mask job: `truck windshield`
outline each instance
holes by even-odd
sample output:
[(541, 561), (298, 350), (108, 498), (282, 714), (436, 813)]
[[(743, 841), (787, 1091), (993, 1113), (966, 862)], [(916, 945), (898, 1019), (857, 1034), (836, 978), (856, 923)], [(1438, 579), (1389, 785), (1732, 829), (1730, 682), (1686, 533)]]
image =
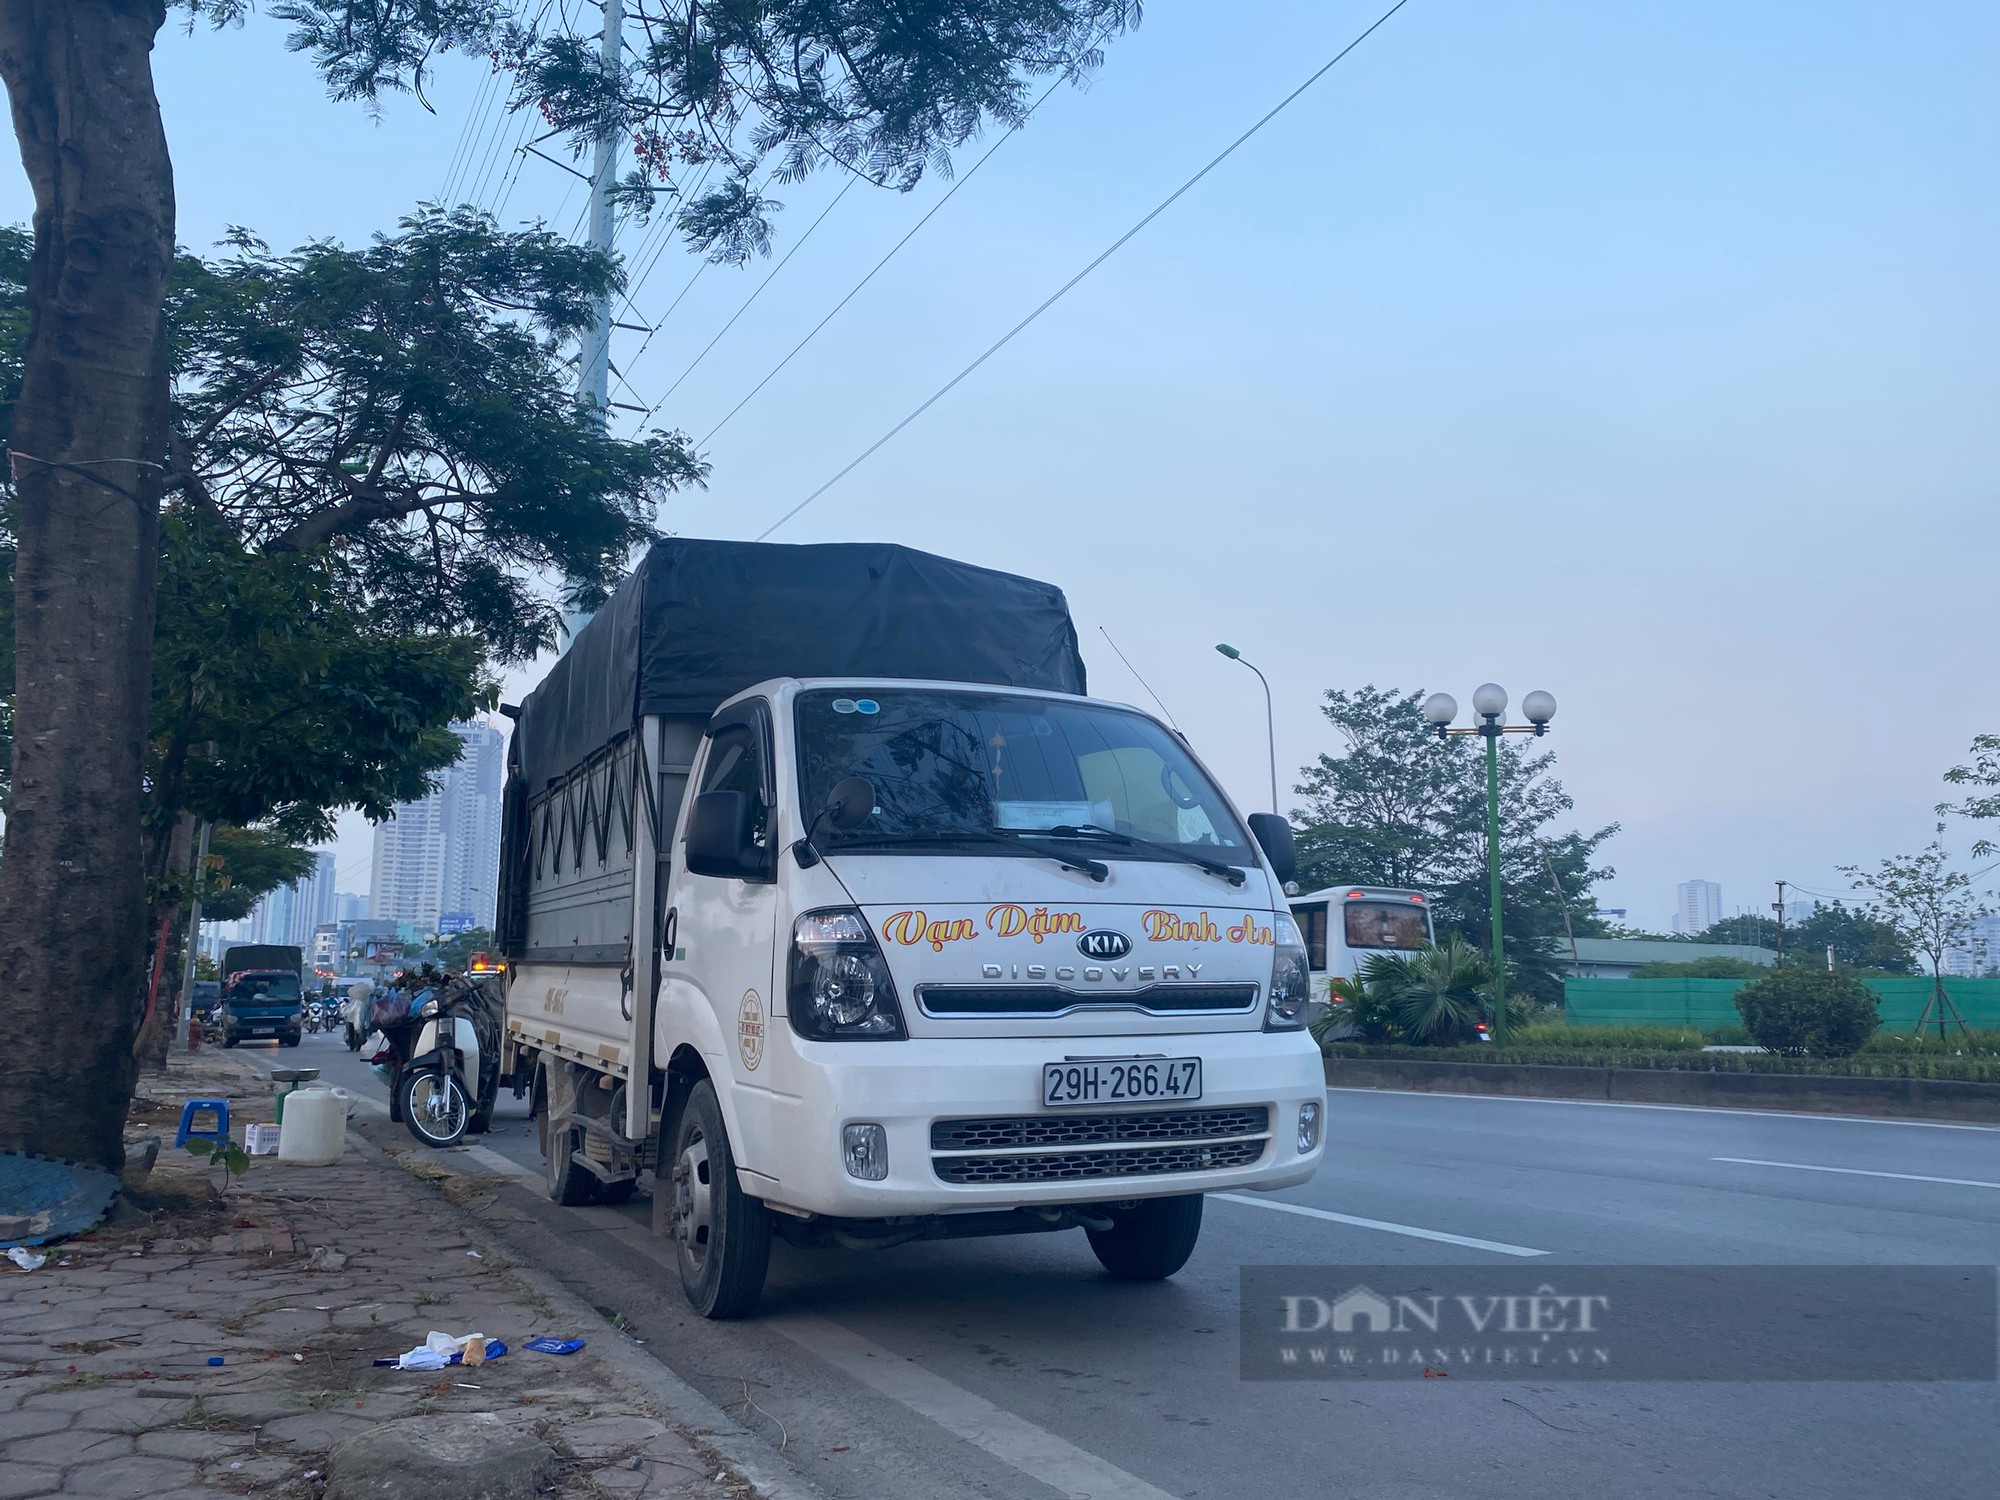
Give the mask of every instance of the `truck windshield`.
[(229, 991), (229, 1001), (238, 1004), (272, 1005), (298, 1003), (302, 997), (302, 987), (298, 976), (290, 973), (248, 975), (236, 981)]
[[(1250, 841), (1220, 793), (1171, 734), (1139, 713), (1089, 704), (998, 694), (917, 690), (855, 691), (813, 690), (799, 694), (796, 710), (802, 807), (817, 810), (840, 779), (860, 774), (876, 788), (875, 813), (855, 830), (836, 830), (823, 823), (813, 839), (823, 850), (877, 846), (915, 852), (927, 845), (949, 848), (957, 836), (968, 849), (994, 853), (993, 831), (1102, 830), (1141, 838), (1235, 866), (1255, 865)], [(1093, 852), (1121, 859), (1166, 858), (1170, 853), (1092, 839)]]

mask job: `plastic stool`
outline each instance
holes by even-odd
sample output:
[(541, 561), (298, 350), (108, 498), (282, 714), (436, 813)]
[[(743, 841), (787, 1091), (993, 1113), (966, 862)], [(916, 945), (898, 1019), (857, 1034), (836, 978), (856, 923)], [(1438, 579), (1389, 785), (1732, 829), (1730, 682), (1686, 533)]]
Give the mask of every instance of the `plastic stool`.
[[(226, 1099), (193, 1098), (185, 1101), (175, 1139), (175, 1148), (184, 1147), (190, 1138), (205, 1139), (221, 1144), (228, 1144), (230, 1140), (229, 1105)], [(194, 1128), (198, 1115), (205, 1111), (212, 1115), (215, 1122), (212, 1129), (202, 1130)]]

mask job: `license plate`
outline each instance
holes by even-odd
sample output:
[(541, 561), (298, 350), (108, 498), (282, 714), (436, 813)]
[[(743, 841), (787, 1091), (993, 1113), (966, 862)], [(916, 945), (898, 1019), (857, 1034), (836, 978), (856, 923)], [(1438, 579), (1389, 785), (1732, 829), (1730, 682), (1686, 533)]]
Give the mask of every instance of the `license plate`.
[(1202, 1065), (1199, 1057), (1121, 1061), (1064, 1062), (1043, 1064), (1042, 1099), (1043, 1107), (1100, 1106), (1130, 1103), (1197, 1101), (1202, 1095)]

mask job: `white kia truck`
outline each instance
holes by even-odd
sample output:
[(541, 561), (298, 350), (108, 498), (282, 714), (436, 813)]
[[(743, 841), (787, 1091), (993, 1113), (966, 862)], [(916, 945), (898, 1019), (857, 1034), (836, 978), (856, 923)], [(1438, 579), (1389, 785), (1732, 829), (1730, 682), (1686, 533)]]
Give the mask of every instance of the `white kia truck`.
[(510, 754), (499, 916), (507, 961), (507, 1068), (532, 1099), (554, 1199), (621, 1202), (652, 1171), (655, 1231), (673, 1235), (686, 1296), (705, 1316), (741, 1316), (760, 1295), (773, 1234), (801, 1244), (875, 1248), (911, 1239), (1079, 1229), (1113, 1277), (1171, 1276), (1193, 1251), (1205, 1192), (1286, 1187), (1309, 1179), (1321, 1157), (1324, 1096), (1321, 1056), (1305, 1030), (1309, 965), (1282, 889), (1293, 864), (1289, 827), (1271, 815), (1240, 816), (1179, 735), (1137, 709), (1089, 698), (1064, 597), (1054, 587), (888, 545), (777, 546), (674, 539), (660, 543), (519, 709)]

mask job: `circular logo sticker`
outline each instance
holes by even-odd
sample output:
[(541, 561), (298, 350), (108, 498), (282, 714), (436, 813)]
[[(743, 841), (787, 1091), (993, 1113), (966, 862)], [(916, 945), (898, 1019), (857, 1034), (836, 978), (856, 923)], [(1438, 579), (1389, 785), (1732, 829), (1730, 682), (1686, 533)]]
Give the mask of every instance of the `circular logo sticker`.
[(834, 712), (841, 714), (851, 714), (857, 711), (858, 706), (855, 700), (847, 698), (837, 698), (831, 702), (830, 706)]
[(854, 707), (856, 712), (866, 715), (872, 715), (879, 712), (880, 706), (876, 700), (864, 698), (855, 701)]
[(738, 1033), (739, 1052), (746, 1069), (754, 1072), (761, 1063), (765, 1039), (765, 1025), (763, 1004), (756, 990), (750, 989), (744, 993), (739, 1014)]

